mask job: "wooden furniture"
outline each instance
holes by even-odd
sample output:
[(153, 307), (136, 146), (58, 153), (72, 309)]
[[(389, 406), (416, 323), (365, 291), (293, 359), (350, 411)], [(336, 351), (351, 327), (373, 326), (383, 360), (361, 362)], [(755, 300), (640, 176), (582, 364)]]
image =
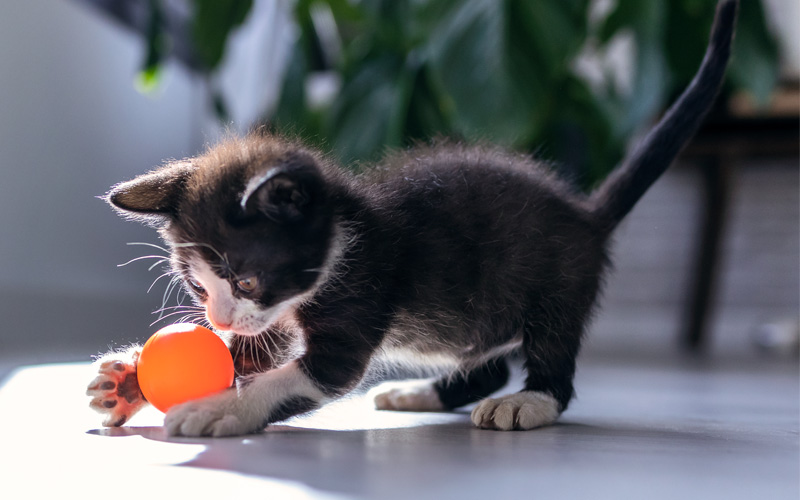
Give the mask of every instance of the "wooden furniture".
[(686, 306), (681, 343), (687, 349), (694, 352), (701, 351), (707, 342), (708, 320), (715, 294), (720, 260), (720, 246), (725, 234), (725, 226), (731, 202), (732, 177), (736, 174), (736, 164), (745, 159), (781, 157), (800, 159), (800, 82), (794, 81), (780, 85), (767, 109), (759, 110), (744, 96), (736, 96), (719, 106), (711, 113), (698, 133), (682, 154), (682, 159), (700, 165), (705, 195), (705, 205), (692, 267), (693, 279)]

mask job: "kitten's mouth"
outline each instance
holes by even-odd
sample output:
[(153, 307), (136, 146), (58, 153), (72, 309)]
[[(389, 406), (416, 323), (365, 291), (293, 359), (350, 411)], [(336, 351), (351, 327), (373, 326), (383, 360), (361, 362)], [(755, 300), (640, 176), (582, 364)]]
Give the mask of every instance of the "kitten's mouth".
[(251, 330), (238, 328), (236, 329), (229, 329), (226, 333), (232, 334), (236, 336), (243, 337), (255, 337), (260, 335), (266, 331), (266, 328), (262, 328), (257, 330)]
[(246, 326), (235, 323), (231, 325), (220, 325), (213, 321), (207, 317), (207, 319), (218, 333), (228, 335), (232, 335), (246, 337), (253, 337), (259, 335), (267, 329), (267, 326), (256, 328), (249, 328)]
[(297, 303), (297, 299), (289, 299), (254, 314), (250, 314), (242, 318), (238, 318), (230, 325), (222, 325), (228, 328), (221, 328), (212, 322), (216, 329), (220, 331), (244, 337), (255, 337), (263, 334), (274, 324), (292, 314)]

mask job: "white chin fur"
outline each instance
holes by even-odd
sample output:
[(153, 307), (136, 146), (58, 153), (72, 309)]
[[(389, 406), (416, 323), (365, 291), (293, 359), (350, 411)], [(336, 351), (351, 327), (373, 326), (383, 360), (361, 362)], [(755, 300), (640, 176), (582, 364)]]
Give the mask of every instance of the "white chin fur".
[(275, 323), (283, 317), (290, 315), (299, 301), (298, 298), (292, 298), (269, 308), (264, 310), (259, 310), (246, 316), (239, 321), (235, 321), (231, 328), (232, 332), (238, 335), (250, 337), (258, 336)]

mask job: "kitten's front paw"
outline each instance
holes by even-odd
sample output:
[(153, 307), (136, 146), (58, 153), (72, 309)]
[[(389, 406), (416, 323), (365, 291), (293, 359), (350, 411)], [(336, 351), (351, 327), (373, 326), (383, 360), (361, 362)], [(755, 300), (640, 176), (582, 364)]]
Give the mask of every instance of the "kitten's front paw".
[(559, 415), (558, 402), (549, 394), (533, 391), (523, 391), (518, 393), (496, 398), (488, 398), (481, 401), (471, 413), (471, 420), (478, 427), (487, 429), (506, 430), (527, 430), (547, 425), (555, 421)]
[(263, 429), (263, 426), (255, 425), (247, 416), (240, 407), (236, 390), (229, 389), (217, 394), (206, 398), (177, 405), (169, 410), (165, 418), (164, 424), (168, 434), (172, 436), (198, 437), (203, 436), (220, 437), (241, 435), (256, 432)]
[(370, 391), (374, 401), (376, 409), (381, 410), (410, 411), (442, 411), (446, 410), (439, 397), (432, 380), (413, 380), (398, 382), (387, 382)]
[(88, 385), (86, 394), (91, 397), (90, 407), (105, 415), (103, 425), (109, 427), (122, 425), (147, 403), (138, 385), (137, 374), (137, 365), (140, 348), (136, 347), (124, 352), (107, 354), (94, 363), (98, 376)]

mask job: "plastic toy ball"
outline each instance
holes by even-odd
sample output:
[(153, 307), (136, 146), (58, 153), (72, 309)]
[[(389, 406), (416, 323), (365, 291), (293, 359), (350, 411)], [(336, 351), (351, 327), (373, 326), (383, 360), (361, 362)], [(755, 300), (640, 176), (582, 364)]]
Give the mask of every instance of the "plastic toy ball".
[(231, 386), (234, 378), (234, 366), (229, 350), (223, 341), (209, 329), (199, 325), (188, 323), (179, 323), (162, 328), (150, 337), (143, 347), (138, 361), (137, 376), (140, 387), (145, 398), (157, 409), (166, 413), (169, 408), (181, 403), (213, 394)]

